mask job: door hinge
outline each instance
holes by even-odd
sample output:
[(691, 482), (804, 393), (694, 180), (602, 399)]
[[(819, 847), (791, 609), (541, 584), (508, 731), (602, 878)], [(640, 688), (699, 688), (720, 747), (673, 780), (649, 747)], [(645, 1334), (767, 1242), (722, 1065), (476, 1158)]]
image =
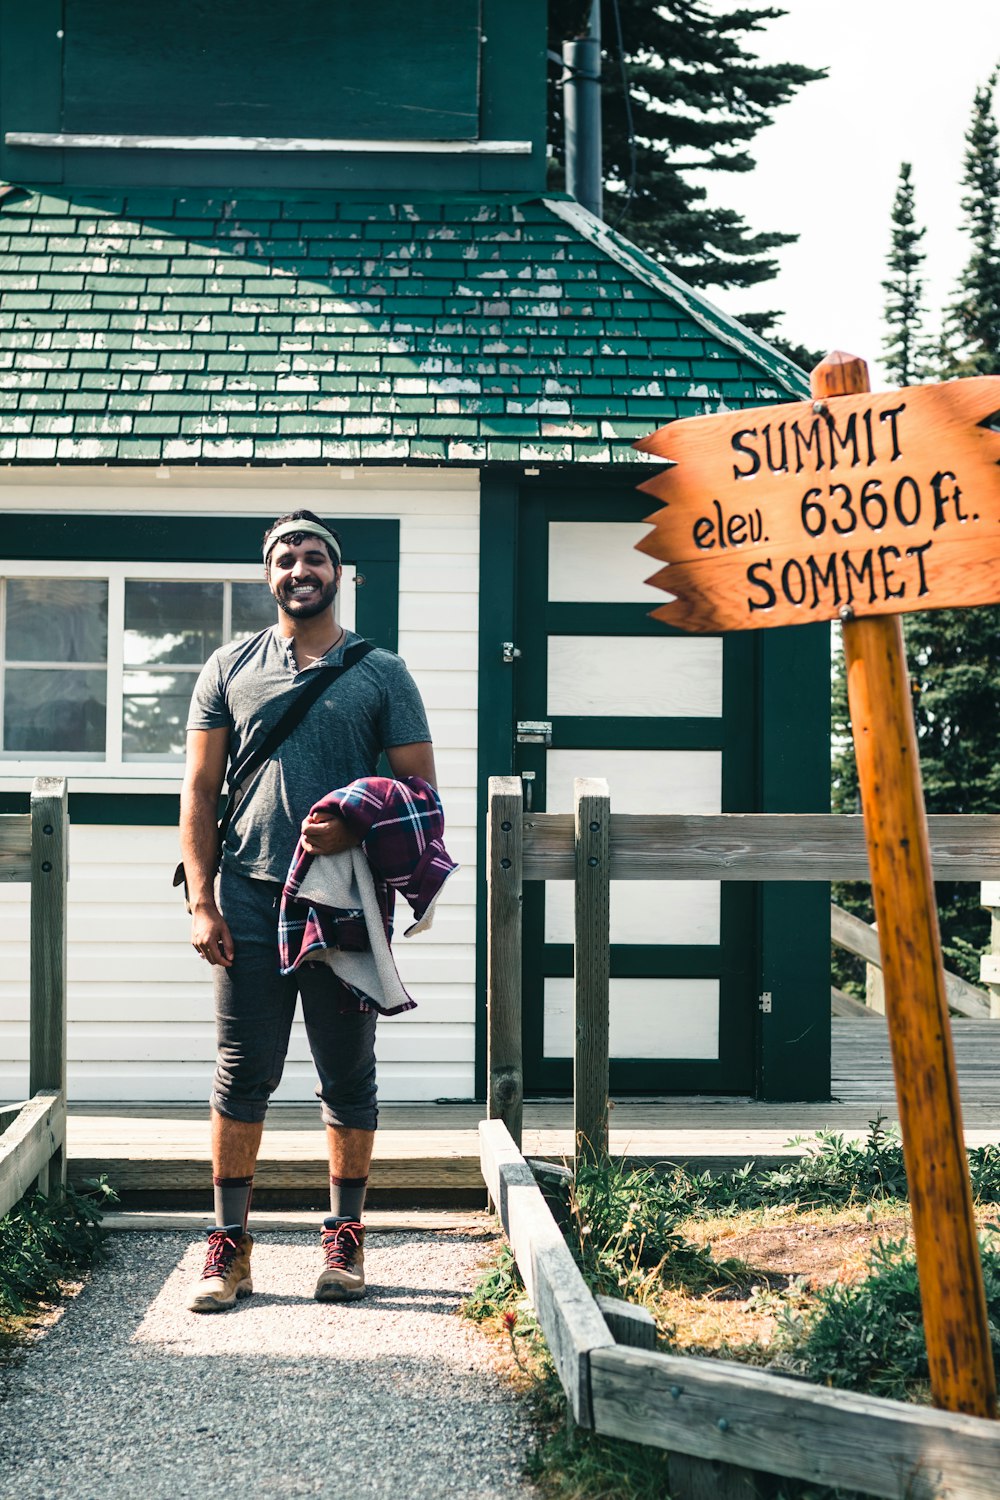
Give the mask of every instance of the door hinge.
[(772, 1013), (772, 992), (767, 991), (760, 994), (758, 1001), (759, 1010), (764, 1014), (768, 1014)]
[(502, 662), (506, 664), (511, 664), (522, 655), (521, 651), (512, 641), (506, 641), (501, 643)]
[(516, 742), (520, 744), (541, 744), (551, 748), (552, 742), (552, 724), (548, 721), (526, 721), (517, 721), (516, 730)]

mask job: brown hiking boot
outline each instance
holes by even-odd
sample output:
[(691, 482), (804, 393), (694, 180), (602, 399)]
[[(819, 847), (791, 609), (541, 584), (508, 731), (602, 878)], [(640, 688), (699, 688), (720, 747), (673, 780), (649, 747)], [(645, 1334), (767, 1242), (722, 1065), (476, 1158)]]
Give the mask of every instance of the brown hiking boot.
[(364, 1260), (364, 1226), (358, 1221), (332, 1217), (325, 1220), (322, 1232), (322, 1246), (324, 1258), (324, 1268), (317, 1283), (314, 1295), (317, 1301), (341, 1302), (359, 1300), (365, 1295)]
[(250, 1257), (253, 1244), (252, 1236), (245, 1232), (236, 1236), (231, 1229), (213, 1229), (209, 1234), (205, 1265), (200, 1279), (193, 1290), (187, 1304), (188, 1310), (201, 1313), (216, 1312), (233, 1308), (238, 1298), (249, 1295), (253, 1291), (250, 1273)]

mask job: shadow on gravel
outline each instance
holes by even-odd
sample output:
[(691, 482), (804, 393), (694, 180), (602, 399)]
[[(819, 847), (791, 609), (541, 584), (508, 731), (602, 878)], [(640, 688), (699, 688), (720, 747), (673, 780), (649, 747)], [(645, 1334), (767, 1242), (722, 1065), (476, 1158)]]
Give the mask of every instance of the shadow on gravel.
[(60, 1324), (2, 1382), (6, 1431), (0, 1443), (0, 1500), (217, 1500), (228, 1500), (242, 1488), (267, 1497), (327, 1494), (346, 1475), (351, 1493), (369, 1500), (439, 1500), (440, 1496), (511, 1500), (535, 1493), (519, 1476), (531, 1432), (524, 1409), (496, 1373), (491, 1347), (456, 1311), (483, 1255), (483, 1242), (427, 1234), (373, 1238), (365, 1257), (377, 1289), (362, 1302), (343, 1306), (316, 1303), (310, 1296), (321, 1259), (315, 1237), (304, 1235), (258, 1239), (252, 1261), (257, 1292), (233, 1312), (201, 1317), (185, 1310), (185, 1294), (202, 1269), (204, 1241), (133, 1234), (114, 1236), (109, 1264), (101, 1266)]

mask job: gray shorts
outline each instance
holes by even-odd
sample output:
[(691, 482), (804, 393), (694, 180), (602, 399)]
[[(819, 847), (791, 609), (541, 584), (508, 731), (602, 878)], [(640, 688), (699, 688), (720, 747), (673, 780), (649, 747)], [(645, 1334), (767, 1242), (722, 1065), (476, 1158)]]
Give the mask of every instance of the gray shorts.
[(234, 961), (230, 968), (214, 967), (218, 1054), (211, 1103), (218, 1114), (244, 1122), (263, 1121), (270, 1097), (281, 1079), (297, 996), (301, 996), (306, 1032), (319, 1079), (315, 1092), (321, 1101), (325, 1124), (367, 1130), (376, 1129), (375, 1011), (362, 1011), (325, 963), (307, 963), (285, 978), (278, 971), (278, 920), (281, 885), (254, 879), (224, 869), (219, 882), (219, 904), (234, 939)]

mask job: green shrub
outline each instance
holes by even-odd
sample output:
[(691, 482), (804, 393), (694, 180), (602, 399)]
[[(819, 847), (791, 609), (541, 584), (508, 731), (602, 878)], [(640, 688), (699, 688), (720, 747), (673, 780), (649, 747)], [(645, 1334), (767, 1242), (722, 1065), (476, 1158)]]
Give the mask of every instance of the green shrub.
[[(815, 1307), (803, 1314), (786, 1313), (781, 1320), (774, 1346), (779, 1364), (817, 1383), (903, 1400), (924, 1394), (929, 1377), (916, 1259), (905, 1241), (880, 1243), (873, 1249), (869, 1274), (854, 1283), (836, 1283), (817, 1292)], [(1000, 1241), (991, 1234), (981, 1237), (980, 1244), (994, 1362), (1000, 1370)]]
[(28, 1193), (0, 1223), (0, 1327), (11, 1333), (13, 1322), (57, 1293), (60, 1283), (86, 1267), (103, 1254), (104, 1231), (100, 1228), (103, 1206), (117, 1198), (103, 1177), (78, 1190), (70, 1186), (49, 1197), (38, 1192)]
[(690, 1244), (677, 1226), (689, 1211), (671, 1180), (666, 1180), (653, 1169), (630, 1170), (617, 1160), (580, 1163), (570, 1195), (570, 1223), (566, 1231), (569, 1243), (589, 1285), (596, 1293), (631, 1295), (633, 1300), (641, 1300), (643, 1287), (655, 1285), (716, 1286), (738, 1280), (747, 1270), (740, 1262), (716, 1262), (709, 1249)]

